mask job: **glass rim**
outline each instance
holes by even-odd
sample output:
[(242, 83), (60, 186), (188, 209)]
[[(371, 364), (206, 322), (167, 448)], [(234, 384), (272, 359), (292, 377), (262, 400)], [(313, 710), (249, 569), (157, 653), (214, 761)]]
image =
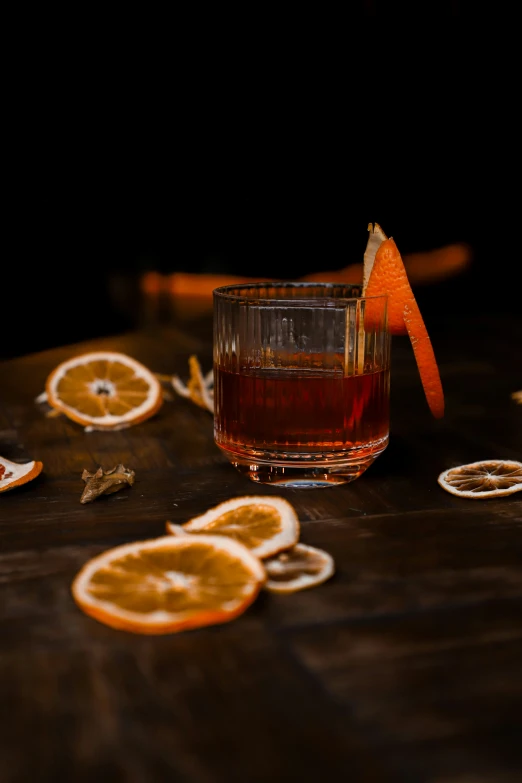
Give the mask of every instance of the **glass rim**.
[[(213, 297), (235, 302), (269, 305), (304, 306), (308, 303), (330, 303), (343, 306), (343, 304), (370, 300), (388, 299), (388, 294), (381, 294), (368, 297), (362, 295), (363, 284), (359, 283), (353, 283), (302, 281), (276, 281), (230, 284), (217, 287), (212, 291)], [(258, 298), (244, 294), (230, 292), (266, 288), (313, 288), (322, 287), (327, 289), (344, 288), (350, 287), (354, 289), (360, 289), (361, 294), (347, 297), (323, 296), (313, 296), (301, 298), (276, 298), (270, 297)]]

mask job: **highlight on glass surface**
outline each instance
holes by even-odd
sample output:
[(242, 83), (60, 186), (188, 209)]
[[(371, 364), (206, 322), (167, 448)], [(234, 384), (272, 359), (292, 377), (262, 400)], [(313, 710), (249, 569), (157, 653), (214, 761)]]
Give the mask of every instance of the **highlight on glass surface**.
[(364, 298), (361, 285), (280, 282), (220, 287), (214, 290), (214, 440), (233, 466), (254, 481), (286, 487), (320, 487), (347, 483), (359, 477), (387, 447), (389, 435), (390, 344), (387, 316), (387, 295)]

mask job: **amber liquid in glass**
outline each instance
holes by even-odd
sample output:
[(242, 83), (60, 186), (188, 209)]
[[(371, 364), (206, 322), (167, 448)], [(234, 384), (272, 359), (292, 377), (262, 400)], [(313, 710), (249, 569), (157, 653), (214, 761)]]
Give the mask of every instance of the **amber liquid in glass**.
[(296, 368), (263, 368), (243, 369), (239, 372), (231, 372), (216, 366), (215, 371), (215, 432), (217, 443), (230, 450), (247, 451), (258, 449), (280, 452), (319, 454), (333, 449), (354, 448), (371, 451), (375, 443), (388, 436), (389, 418), (389, 370), (379, 370), (365, 374), (344, 376), (337, 371)]

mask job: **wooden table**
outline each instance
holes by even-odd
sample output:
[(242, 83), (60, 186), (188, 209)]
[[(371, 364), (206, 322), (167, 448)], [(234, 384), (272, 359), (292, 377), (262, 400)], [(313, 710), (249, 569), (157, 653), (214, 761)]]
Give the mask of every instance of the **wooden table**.
[[(282, 492), (250, 483), (224, 461), (213, 442), (211, 415), (181, 398), (166, 403), (155, 418), (120, 433), (89, 433), (65, 418), (47, 419), (35, 403), (48, 373), (63, 359), (85, 350), (107, 348), (128, 353), (159, 373), (186, 375), (188, 355), (197, 353), (205, 370), (210, 367), (211, 335), (208, 323), (144, 331), (44, 352), (0, 363), (0, 455), (16, 461), (42, 460), (45, 470), (35, 481), (0, 496), (0, 781), (4, 782), (251, 783), (259, 781), (345, 781), (387, 783), (518, 783), (522, 780), (522, 494), (482, 501), (456, 498), (438, 487), (437, 476), (445, 468), (482, 458), (522, 458), (522, 409), (509, 396), (522, 386), (520, 367), (521, 325), (508, 318), (484, 318), (440, 322), (432, 336), (445, 388), (447, 411), (444, 420), (433, 420), (427, 408), (408, 338), (393, 339), (391, 443), (379, 460), (354, 484), (328, 489), (282, 491), (299, 511), (303, 541), (326, 549), (336, 558), (336, 577), (319, 587), (284, 597), (263, 593), (244, 615), (229, 624), (162, 637), (142, 637), (113, 630), (85, 616), (71, 599), (70, 584), (77, 571), (89, 557), (119, 543), (163, 535), (166, 519), (180, 523), (229, 497)], [(82, 506), (82, 469), (110, 468), (120, 462), (136, 471), (135, 486)]]

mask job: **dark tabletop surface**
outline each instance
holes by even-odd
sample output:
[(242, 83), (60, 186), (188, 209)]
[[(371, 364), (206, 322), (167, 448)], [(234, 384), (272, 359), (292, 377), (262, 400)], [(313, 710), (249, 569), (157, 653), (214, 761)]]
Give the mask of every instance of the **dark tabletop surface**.
[[(49, 372), (61, 361), (82, 351), (103, 348), (129, 353), (157, 373), (186, 375), (188, 355), (197, 353), (205, 371), (211, 367), (211, 333), (207, 323), (140, 331), (11, 359), (0, 364), (0, 455), (14, 461), (41, 460), (45, 469), (37, 479), (0, 496), (0, 782), (223, 783), (270, 781), (353, 781), (360, 783), (512, 783), (522, 780), (522, 493), (491, 500), (465, 500), (448, 494), (436, 483), (439, 473), (449, 467), (486, 458), (522, 459), (522, 408), (510, 396), (521, 387), (522, 324), (509, 317), (479, 315), (462, 320), (448, 318), (432, 336), (446, 395), (446, 416), (433, 420), (427, 407), (408, 338), (393, 338), (390, 446), (368, 471), (352, 485), (320, 490), (277, 490), (248, 483), (222, 457), (213, 442), (211, 414), (178, 397), (166, 403), (154, 418), (122, 432), (87, 432), (66, 418), (46, 418), (35, 402)], [(320, 587), (285, 596), (263, 593), (244, 615), (228, 624), (166, 636), (146, 637), (113, 630), (84, 615), (71, 600), (70, 585), (77, 571), (93, 555), (120, 543), (163, 535), (167, 519), (180, 523), (231, 497), (247, 494), (282, 494), (294, 504), (301, 521), (301, 541), (329, 550), (336, 562), (336, 576)], [(82, 506), (82, 470), (110, 469), (120, 462), (136, 471), (135, 486)]]

